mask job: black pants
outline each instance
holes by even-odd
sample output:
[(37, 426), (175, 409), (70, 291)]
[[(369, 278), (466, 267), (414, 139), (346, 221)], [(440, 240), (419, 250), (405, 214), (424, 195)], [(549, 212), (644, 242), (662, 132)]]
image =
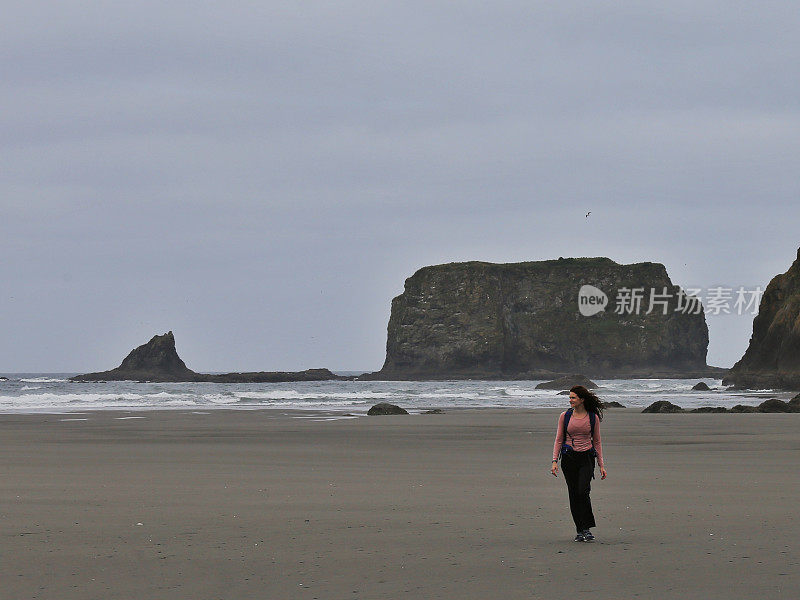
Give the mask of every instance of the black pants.
[(570, 508), (577, 532), (581, 532), (595, 526), (595, 522), (590, 499), (591, 480), (594, 475), (594, 468), (595, 460), (590, 451), (579, 452), (571, 451), (562, 457), (562, 471), (568, 487)]

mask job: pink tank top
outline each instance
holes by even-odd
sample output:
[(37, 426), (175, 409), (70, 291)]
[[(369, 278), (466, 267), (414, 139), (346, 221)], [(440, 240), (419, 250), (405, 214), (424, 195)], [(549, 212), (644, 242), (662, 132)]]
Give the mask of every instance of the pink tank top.
[[(567, 431), (567, 439), (566, 443), (577, 451), (583, 451), (590, 450), (593, 445), (597, 454), (598, 465), (602, 468), (604, 465), (602, 453), (600, 430), (600, 420), (595, 418), (594, 437), (591, 436), (591, 425), (588, 413), (580, 419), (573, 414), (570, 419)], [(556, 460), (559, 456), (562, 445), (564, 442), (564, 425), (565, 411), (560, 414), (553, 452), (553, 459)]]

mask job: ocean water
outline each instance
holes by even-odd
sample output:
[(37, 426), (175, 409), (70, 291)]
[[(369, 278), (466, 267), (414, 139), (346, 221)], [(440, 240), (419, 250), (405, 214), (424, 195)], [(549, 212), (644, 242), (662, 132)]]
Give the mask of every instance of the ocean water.
[[(552, 391), (534, 389), (538, 381), (337, 381), (245, 384), (104, 382), (82, 383), (68, 381), (69, 374), (5, 374), (9, 381), (0, 381), (0, 413), (70, 413), (91, 410), (165, 410), (260, 409), (307, 410), (328, 413), (332, 416), (364, 415), (371, 406), (379, 402), (390, 402), (415, 413), (434, 408), (554, 408), (568, 406), (567, 397)], [(755, 392), (727, 391), (721, 385), (721, 380), (701, 379), (715, 390), (708, 392), (692, 392), (691, 387), (701, 380), (649, 379), (598, 380), (598, 395), (605, 401), (617, 401), (630, 408), (643, 408), (658, 400), (667, 400), (688, 409), (704, 406), (721, 406), (729, 408), (737, 404), (757, 405), (767, 398), (789, 399), (794, 394), (767, 390)]]

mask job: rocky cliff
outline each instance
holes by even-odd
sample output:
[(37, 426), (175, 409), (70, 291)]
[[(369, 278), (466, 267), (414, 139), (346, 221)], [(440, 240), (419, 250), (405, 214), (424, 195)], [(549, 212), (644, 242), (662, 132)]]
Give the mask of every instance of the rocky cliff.
[(205, 374), (194, 372), (187, 367), (176, 351), (174, 335), (171, 331), (165, 334), (154, 336), (149, 342), (132, 350), (117, 368), (108, 371), (72, 376), (71, 381), (117, 381), (122, 380), (164, 382), (252, 383), (271, 382), (336, 380), (353, 378), (336, 376), (327, 369), (310, 369), (298, 372), (254, 372), (215, 374)]
[(748, 388), (779, 388), (800, 390), (800, 249), (797, 258), (785, 273), (775, 276), (770, 282), (764, 292), (759, 307), (759, 311), (753, 322), (753, 331), (748, 348), (743, 356), (732, 368), (723, 381), (724, 384)]
[[(468, 262), (424, 267), (406, 280), (404, 292), (393, 299), (388, 327), (386, 359), (381, 371), (360, 379), (525, 378), (536, 379), (577, 372), (597, 378), (648, 376), (659, 377), (696, 377), (725, 372), (706, 365), (708, 331), (701, 305), (696, 315), (678, 311), (680, 288), (673, 285), (663, 265), (655, 263), (620, 265), (607, 258), (570, 258), (546, 261), (503, 264)], [(631, 297), (641, 295), (638, 313), (633, 302), (616, 312), (618, 292), (643, 288), (642, 292), (631, 292)], [(594, 301), (585, 299), (586, 315), (579, 311), (579, 291), (596, 289)], [(661, 295), (652, 299), (664, 301), (648, 313), (652, 290)], [(603, 296), (607, 296), (607, 305), (602, 309)]]

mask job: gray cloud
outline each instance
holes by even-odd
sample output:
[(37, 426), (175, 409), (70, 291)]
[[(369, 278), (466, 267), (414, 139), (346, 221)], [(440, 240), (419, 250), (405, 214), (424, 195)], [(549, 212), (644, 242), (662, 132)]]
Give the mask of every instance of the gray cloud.
[[(7, 342), (0, 344), (0, 370), (85, 370), (111, 367), (132, 346), (158, 332), (175, 329), (182, 354), (195, 369), (378, 368), (382, 362), (390, 300), (415, 269), (430, 263), (475, 259), (505, 262), (571, 256), (608, 256), (619, 262), (663, 261), (675, 282), (684, 286), (762, 285), (789, 266), (797, 250), (799, 109), (796, 77), (798, 13), (793, 3), (528, 3), (229, 3), (225, 5), (66, 3), (5, 6), (9, 27), (0, 40), (0, 118), (2, 291), (0, 300)], [(731, 365), (747, 347), (750, 319), (711, 317), (711, 363)]]

